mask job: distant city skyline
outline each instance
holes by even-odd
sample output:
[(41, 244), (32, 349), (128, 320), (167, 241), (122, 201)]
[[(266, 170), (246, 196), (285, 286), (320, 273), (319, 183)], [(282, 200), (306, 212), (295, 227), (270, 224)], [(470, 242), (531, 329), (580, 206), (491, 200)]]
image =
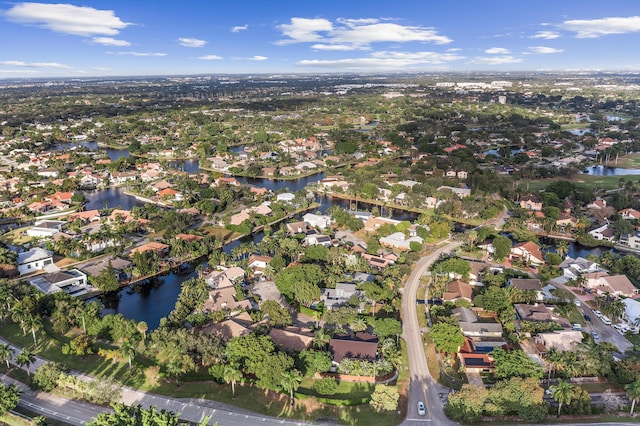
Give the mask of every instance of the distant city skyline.
[(0, 2), (0, 78), (12, 78), (214, 74), (359, 72), (570, 71), (640, 71), (640, 56), (634, 48), (640, 44), (640, 7), (637, 1), (619, 0), (602, 1), (548, 0), (516, 2), (510, 0), (437, 2), (424, 0), (386, 1), (281, 1), (239, 0), (235, 1), (193, 0), (186, 2), (155, 0), (111, 1), (79, 0), (66, 3), (48, 2)]

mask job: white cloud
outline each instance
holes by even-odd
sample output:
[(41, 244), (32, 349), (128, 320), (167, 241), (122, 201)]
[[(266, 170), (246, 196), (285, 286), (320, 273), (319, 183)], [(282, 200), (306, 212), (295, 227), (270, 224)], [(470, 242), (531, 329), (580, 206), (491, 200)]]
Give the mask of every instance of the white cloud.
[(207, 41), (193, 38), (178, 38), (179, 44), (182, 46), (186, 47), (197, 48), (202, 47), (207, 44)]
[(246, 60), (259, 61), (263, 61), (268, 59), (269, 58), (265, 56), (255, 55), (254, 56), (249, 58), (245, 58)]
[(310, 47), (315, 50), (338, 51), (343, 51), (362, 50), (361, 48), (353, 45), (337, 44), (315, 44)]
[(398, 52), (380, 51), (372, 54), (368, 57), (353, 58), (332, 60), (301, 60), (296, 64), (307, 67), (332, 68), (338, 68), (354, 70), (392, 70), (414, 66), (435, 65), (439, 65), (463, 59), (465, 57), (451, 53), (421, 52)]
[(157, 53), (151, 52), (138, 52), (128, 51), (126, 52), (106, 52), (106, 54), (115, 55), (127, 55), (143, 57), (148, 57), (152, 56), (159, 57), (167, 56), (167, 54), (158, 52)]
[(314, 43), (318, 46), (336, 45), (341, 47), (333, 50), (348, 50), (343, 46), (352, 46), (351, 50), (360, 49), (368, 49), (371, 43), (390, 42), (431, 42), (437, 44), (446, 44), (453, 41), (447, 37), (440, 35), (433, 28), (417, 26), (404, 26), (396, 23), (382, 22), (378, 19), (369, 18), (361, 19), (338, 19), (335, 24), (324, 18), (291, 18), (291, 23), (278, 26), (286, 38), (275, 43), (281, 45), (299, 43)]
[(25, 2), (16, 4), (4, 13), (5, 17), (12, 22), (34, 25), (57, 32), (74, 35), (87, 36), (100, 34), (105, 35), (115, 35), (131, 24), (124, 22), (111, 10), (100, 10), (90, 7), (67, 4), (57, 4), (29, 3)]
[(231, 28), (231, 31), (235, 33), (242, 31), (244, 31), (248, 29), (249, 28), (248, 24), (244, 24), (246, 25), (235, 26)]
[(501, 56), (479, 57), (474, 58), (470, 63), (474, 64), (497, 65), (505, 64), (518, 63), (522, 62), (522, 58), (514, 57), (510, 55), (505, 55)]
[(538, 39), (545, 39), (547, 40), (556, 39), (560, 37), (560, 33), (559, 33), (555, 31), (539, 31), (534, 35), (529, 38)]
[(307, 19), (309, 18), (297, 18), (293, 17), (290, 24), (283, 24), (278, 27), (288, 39), (278, 41), (276, 44), (289, 44), (305, 42), (314, 42), (323, 40), (323, 36), (320, 35), (319, 32), (327, 32), (333, 30), (333, 25), (330, 21), (320, 18)]
[(564, 49), (560, 49), (556, 48), (541, 46), (537, 46), (533, 47), (528, 48), (530, 52), (538, 54), (548, 54), (559, 53), (564, 51)]
[(127, 46), (131, 46), (131, 43), (127, 41), (123, 40), (116, 39), (109, 37), (93, 37), (92, 40), (93, 43), (105, 45), (110, 46), (119, 46), (123, 47)]
[(71, 67), (67, 65), (62, 64), (53, 62), (37, 62), (29, 63), (22, 61), (8, 60), (10, 61), (0, 61), (0, 65), (7, 66), (17, 67), (38, 68), (50, 68), (67, 69), (71, 69)]
[(510, 53), (510, 50), (506, 48), (497, 47), (493, 47), (486, 50), (485, 49), (485, 53), (490, 54), (495, 54), (506, 55)]
[(198, 59), (203, 60), (219, 60), (224, 58), (222, 57), (217, 55), (211, 54), (209, 55), (205, 55), (198, 57)]
[(575, 32), (577, 38), (597, 38), (606, 35), (631, 33), (640, 31), (640, 16), (633, 16), (629, 17), (613, 17), (589, 20), (572, 20), (564, 21), (560, 26), (562, 29)]
[(33, 70), (12, 69), (0, 69), (0, 74), (39, 74), (40, 72), (41, 71)]

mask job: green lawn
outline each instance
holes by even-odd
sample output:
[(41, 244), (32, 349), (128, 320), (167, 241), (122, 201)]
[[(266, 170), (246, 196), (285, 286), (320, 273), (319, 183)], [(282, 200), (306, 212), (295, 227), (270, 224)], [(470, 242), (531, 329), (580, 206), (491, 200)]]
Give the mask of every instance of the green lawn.
[(618, 158), (617, 164), (614, 160), (606, 164), (609, 166), (614, 167), (627, 168), (631, 168), (640, 169), (640, 154), (630, 154)]
[[(521, 180), (518, 185), (520, 189), (535, 192), (545, 188), (549, 183), (560, 180), (569, 181), (588, 188), (592, 190), (598, 188), (609, 190), (618, 188), (621, 176), (596, 176), (580, 174), (569, 179), (565, 178), (537, 179), (533, 180)], [(640, 176), (624, 176), (625, 181), (640, 182)]]

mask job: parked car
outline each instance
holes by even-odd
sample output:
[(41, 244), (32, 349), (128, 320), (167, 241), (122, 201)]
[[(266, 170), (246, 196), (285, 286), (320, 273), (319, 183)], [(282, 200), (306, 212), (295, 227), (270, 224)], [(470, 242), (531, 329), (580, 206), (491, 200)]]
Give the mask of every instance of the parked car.
[(420, 401), (417, 405), (418, 410), (418, 414), (422, 416), (426, 415), (426, 410), (424, 402)]
[(581, 307), (581, 303), (580, 300), (576, 299), (575, 298), (574, 303), (575, 305), (579, 307), (580, 305)]
[(592, 332), (591, 334), (594, 340), (595, 341), (599, 340), (599, 334), (596, 332)]
[(593, 313), (600, 318), (603, 316), (602, 312), (598, 310), (594, 310)]

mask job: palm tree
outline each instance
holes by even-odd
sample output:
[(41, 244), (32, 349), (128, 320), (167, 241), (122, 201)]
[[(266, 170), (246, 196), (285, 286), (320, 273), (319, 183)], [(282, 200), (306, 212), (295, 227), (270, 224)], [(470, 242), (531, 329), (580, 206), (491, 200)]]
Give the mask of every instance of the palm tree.
[(299, 371), (293, 370), (282, 373), (282, 378), (280, 383), (282, 387), (286, 392), (290, 393), (290, 404), (293, 405), (294, 403), (294, 392), (300, 385), (302, 381)]
[(118, 351), (121, 357), (127, 358), (130, 370), (132, 367), (132, 361), (136, 354), (136, 350), (133, 344), (127, 339), (125, 340), (124, 340), (120, 346), (119, 351)]
[(232, 390), (232, 397), (234, 400), (236, 396), (235, 391), (235, 387), (236, 383), (242, 380), (243, 376), (241, 371), (233, 365), (229, 364), (225, 366), (223, 373), (223, 379), (227, 384), (231, 384)]
[(556, 246), (556, 252), (559, 256), (564, 257), (564, 255), (568, 253), (569, 249), (568, 242), (565, 240), (560, 240)]
[(34, 345), (37, 345), (36, 332), (42, 328), (42, 321), (39, 316), (33, 315), (28, 315), (24, 321), (24, 325), (32, 334), (34, 342)]
[(142, 321), (138, 322), (136, 327), (138, 332), (141, 334), (143, 342), (144, 344), (146, 337), (146, 333), (148, 330), (148, 325), (145, 321)]
[(8, 370), (10, 367), (10, 361), (13, 356), (14, 351), (9, 344), (3, 344), (5, 345), (0, 345), (0, 362), (4, 361), (6, 364)]
[(177, 358), (170, 361), (166, 366), (166, 372), (168, 376), (175, 379), (176, 387), (178, 384), (178, 380), (181, 374), (185, 373), (186, 369), (181, 359)]
[(551, 393), (552, 398), (559, 404), (558, 409), (557, 417), (561, 417), (560, 416), (562, 405), (566, 404), (570, 404), (575, 395), (575, 390), (574, 386), (569, 383), (559, 379), (557, 385), (550, 387)]
[(29, 369), (30, 365), (34, 363), (36, 359), (35, 355), (29, 351), (25, 349), (16, 357), (15, 361), (18, 366), (25, 369), (30, 377), (30, 373)]
[(633, 415), (634, 410), (636, 401), (640, 398), (640, 380), (636, 380), (633, 382), (626, 385), (625, 384), (625, 388), (627, 396), (632, 402), (630, 411), (630, 415)]
[(313, 346), (319, 349), (324, 349), (328, 344), (331, 338), (331, 337), (324, 328), (317, 331), (313, 340)]
[(351, 325), (351, 329), (355, 332), (362, 332), (366, 330), (367, 329), (367, 325), (366, 321), (362, 318), (356, 318)]
[(557, 351), (553, 346), (548, 352), (545, 359), (548, 369), (548, 383), (549, 385), (552, 371), (556, 371), (560, 370), (564, 368), (564, 361), (562, 352)]

